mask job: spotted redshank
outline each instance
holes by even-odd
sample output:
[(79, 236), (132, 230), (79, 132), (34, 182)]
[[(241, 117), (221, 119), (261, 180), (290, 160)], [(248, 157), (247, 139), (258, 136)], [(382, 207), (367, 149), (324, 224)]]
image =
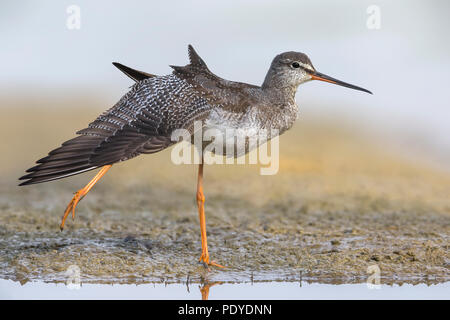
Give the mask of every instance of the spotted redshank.
[[(190, 44), (188, 50), (190, 62), (187, 66), (171, 66), (174, 72), (170, 75), (156, 76), (115, 63), (113, 64), (136, 82), (131, 89), (111, 108), (99, 116), (84, 129), (77, 132), (78, 136), (63, 143), (62, 146), (49, 152), (48, 156), (37, 161), (37, 165), (27, 170), (28, 173), (19, 179), (26, 180), (19, 185), (35, 184), (63, 178), (99, 168), (101, 169), (86, 186), (77, 191), (65, 210), (60, 227), (62, 231), (67, 216), (71, 213), (74, 219), (76, 206), (80, 201), (115, 163), (133, 158), (141, 154), (148, 154), (160, 151), (176, 143), (171, 138), (172, 132), (177, 129), (186, 129), (190, 134), (194, 134), (194, 122), (199, 121), (204, 128), (214, 128), (219, 130), (247, 128), (256, 135), (259, 131), (274, 129), (280, 134), (291, 128), (298, 116), (298, 107), (295, 101), (295, 95), (299, 85), (312, 80), (319, 80), (370, 93), (370, 91), (341, 81), (316, 71), (310, 60), (305, 54), (297, 52), (287, 52), (277, 55), (272, 62), (263, 84), (259, 86), (225, 80), (213, 74)], [(199, 260), (206, 266), (223, 267), (209, 259), (204, 207), (205, 199), (203, 189), (203, 160), (199, 165), (196, 197), (200, 222), (202, 252)]]

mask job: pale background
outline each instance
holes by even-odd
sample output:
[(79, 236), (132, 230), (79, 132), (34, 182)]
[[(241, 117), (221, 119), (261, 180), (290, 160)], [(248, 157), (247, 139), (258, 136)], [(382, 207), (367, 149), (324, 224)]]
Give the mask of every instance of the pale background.
[[(114, 104), (132, 83), (110, 64), (113, 60), (156, 74), (166, 74), (170, 72), (169, 64), (184, 65), (187, 61), (186, 45), (191, 42), (208, 64), (211, 70), (224, 78), (258, 84), (262, 82), (272, 58), (280, 52), (291, 50), (307, 53), (319, 71), (374, 91), (373, 96), (322, 83), (310, 83), (301, 87), (297, 96), (304, 116), (314, 113), (320, 116), (340, 117), (385, 134), (386, 139), (396, 140), (403, 149), (415, 150), (445, 165), (448, 161), (450, 143), (449, 71), (450, 66), (448, 33), (450, 22), (447, 17), (450, 7), (449, 1), (228, 1), (224, 2), (198, 1), (165, 1), (156, 3), (147, 1), (2, 1), (0, 13), (0, 77), (1, 97), (22, 99), (28, 97), (91, 94), (105, 99), (104, 110)], [(66, 8), (73, 3), (81, 8), (81, 30), (69, 30), (66, 26), (67, 17)], [(366, 25), (368, 5), (378, 5), (381, 10), (381, 30), (369, 30)]]
[[(60, 218), (73, 193), (91, 180), (95, 171), (40, 185), (17, 187), (19, 177), (34, 163), (117, 102), (133, 83), (110, 63), (116, 61), (157, 75), (172, 72), (168, 65), (187, 64), (187, 44), (192, 43), (213, 72), (226, 79), (261, 84), (273, 57), (280, 52), (293, 50), (307, 53), (318, 71), (373, 91), (372, 95), (316, 81), (301, 86), (297, 95), (302, 114), (292, 129), (280, 137), (280, 170), (275, 176), (260, 176), (258, 166), (206, 166), (204, 179), (209, 250), (213, 260), (231, 267), (228, 271), (212, 273), (209, 281), (235, 281), (296, 279), (302, 269), (304, 277), (314, 282), (339, 283), (365, 282), (368, 266), (376, 263), (382, 271), (382, 284), (448, 282), (450, 194), (449, 58), (450, 2), (444, 1), (74, 1), (1, 1), (0, 9), (0, 278), (24, 282), (34, 280), (51, 282), (65, 280), (64, 272), (72, 263), (81, 267), (82, 281), (116, 283), (159, 282), (163, 279), (183, 283), (189, 273), (194, 281), (203, 281), (196, 261), (200, 253), (200, 238), (195, 198), (197, 167), (192, 165), (175, 166), (170, 160), (170, 149), (115, 165), (77, 207), (76, 220), (68, 219), (64, 232), (59, 231)], [(66, 7), (74, 4), (81, 8), (81, 30), (68, 30)], [(369, 5), (378, 5), (381, 11), (381, 30), (369, 30), (366, 25)], [(12, 296), (15, 288), (0, 282), (0, 296)], [(234, 294), (218, 295), (225, 286), (211, 288), (211, 297), (237, 297)], [(428, 292), (421, 286), (410, 292)], [(276, 297), (276, 290), (261, 292)], [(152, 255), (142, 245), (150, 243)], [(79, 293), (89, 297), (89, 289)]]

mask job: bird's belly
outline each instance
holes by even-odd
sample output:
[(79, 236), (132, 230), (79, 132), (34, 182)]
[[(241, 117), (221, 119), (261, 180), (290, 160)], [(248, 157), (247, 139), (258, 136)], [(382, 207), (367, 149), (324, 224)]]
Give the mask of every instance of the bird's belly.
[(235, 113), (219, 108), (215, 109), (204, 122), (202, 127), (203, 135), (203, 150), (229, 157), (238, 157), (244, 155), (273, 138), (277, 136), (287, 129), (286, 125), (281, 120), (282, 127), (274, 126), (271, 120), (261, 116), (261, 112), (256, 106), (243, 113)]
[(265, 142), (269, 139), (262, 128), (255, 125), (238, 127), (227, 123), (217, 124), (210, 124), (203, 126), (203, 150), (211, 152), (217, 155), (222, 155), (228, 157), (239, 157), (249, 152)]

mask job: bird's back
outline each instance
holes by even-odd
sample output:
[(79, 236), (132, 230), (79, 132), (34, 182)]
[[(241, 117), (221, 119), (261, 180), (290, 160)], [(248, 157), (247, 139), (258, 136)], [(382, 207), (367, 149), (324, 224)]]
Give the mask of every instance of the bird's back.
[[(191, 46), (189, 46), (190, 64), (183, 67), (171, 66), (175, 70), (171, 75), (157, 76), (132, 70), (131, 76), (138, 81), (114, 106), (99, 116), (84, 129), (77, 132), (78, 136), (63, 143), (61, 147), (51, 151), (49, 155), (37, 161), (37, 165), (27, 170), (28, 174), (19, 179), (24, 180), (23, 185), (44, 182), (62, 178), (135, 157), (141, 154), (147, 154), (161, 151), (174, 143), (171, 139), (172, 132), (176, 129), (187, 129), (192, 135), (195, 121), (201, 121), (206, 128), (219, 124), (221, 128), (231, 127), (240, 128), (251, 127), (252, 130), (262, 126), (267, 119), (261, 118), (262, 112), (258, 112), (261, 95), (261, 88), (253, 85), (225, 80), (213, 74)], [(130, 76), (130, 69), (126, 67), (126, 73)], [(270, 106), (262, 104), (260, 108), (267, 108)]]

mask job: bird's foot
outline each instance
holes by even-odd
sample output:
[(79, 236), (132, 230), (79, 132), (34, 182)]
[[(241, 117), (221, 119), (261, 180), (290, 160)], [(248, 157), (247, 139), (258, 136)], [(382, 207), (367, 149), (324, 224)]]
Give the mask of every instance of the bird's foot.
[(202, 253), (201, 257), (199, 258), (199, 262), (202, 263), (205, 268), (209, 269), (209, 266), (212, 266), (220, 268), (226, 268), (226, 267), (219, 264), (215, 262), (210, 260), (209, 255), (208, 253)]
[(86, 194), (84, 188), (77, 191), (72, 199), (68, 205), (64, 213), (61, 224), (60, 225), (60, 230), (62, 231), (64, 228), (65, 221), (67, 218), (70, 212), (72, 212), (72, 219), (76, 218), (75, 217), (75, 209), (77, 205), (85, 195)]

